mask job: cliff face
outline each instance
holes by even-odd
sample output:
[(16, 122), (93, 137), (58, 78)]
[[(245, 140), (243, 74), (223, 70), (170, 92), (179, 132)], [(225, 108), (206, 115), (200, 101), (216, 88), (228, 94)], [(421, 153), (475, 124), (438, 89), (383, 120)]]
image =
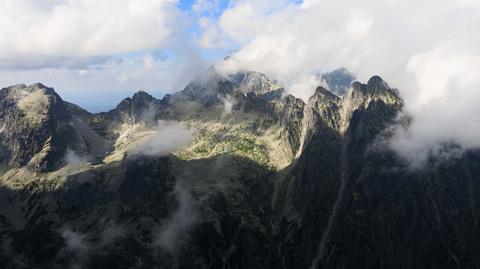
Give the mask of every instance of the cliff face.
[(478, 268), (478, 208), (480, 157), (477, 152), (467, 152), (462, 158), (419, 172), (412, 172), (389, 150), (378, 146), (379, 137), (385, 137), (403, 105), (398, 93), (376, 75), (365, 84), (355, 81), (341, 98), (320, 86), (307, 103), (286, 93), (261, 73), (247, 72), (225, 77), (212, 70), (207, 80), (193, 81), (182, 91), (158, 100), (142, 91), (124, 100), (112, 111), (92, 115), (77, 106), (65, 102), (51, 89), (39, 84), (30, 86), (19, 85), (0, 90), (0, 154), (2, 162), (0, 197), (0, 265), (5, 268), (62, 268), (76, 266), (80, 268), (426, 268)]
[(372, 77), (367, 84), (354, 83), (348, 92), (340, 98), (320, 86), (309, 100), (306, 109), (305, 125), (301, 151), (291, 165), (281, 172), (281, 179), (277, 189), (276, 206), (278, 213), (278, 224), (280, 245), (289, 246), (281, 251), (281, 256), (285, 258), (286, 269), (299, 263), (301, 268), (316, 268), (332, 257), (331, 249), (339, 226), (344, 220), (344, 211), (352, 196), (352, 187), (361, 175), (372, 169), (376, 170), (385, 168), (381, 165), (377, 167), (369, 167), (367, 162), (368, 146), (374, 143), (375, 138), (393, 122), (402, 107), (402, 102), (395, 90), (390, 89), (379, 77)]
[(2, 127), (0, 134), (1, 160), (10, 166), (19, 167), (27, 166), (37, 171), (42, 172), (53, 171), (61, 166), (66, 162), (63, 158), (69, 149), (77, 151), (82, 154), (89, 154), (98, 155), (97, 151), (104, 147), (102, 138), (72, 116), (68, 108), (69, 104), (65, 103), (52, 89), (40, 84), (34, 84), (30, 86), (18, 85), (0, 90), (0, 123)]

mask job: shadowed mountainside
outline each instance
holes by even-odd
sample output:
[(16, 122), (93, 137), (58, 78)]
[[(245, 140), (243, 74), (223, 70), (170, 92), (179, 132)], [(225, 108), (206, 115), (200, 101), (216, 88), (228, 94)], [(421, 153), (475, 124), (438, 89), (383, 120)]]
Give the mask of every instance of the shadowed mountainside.
[[(288, 94), (262, 74), (248, 71), (225, 77), (212, 69), (207, 78), (191, 82), (184, 90), (157, 100), (145, 92), (139, 92), (123, 101), (112, 111), (93, 114), (63, 100), (51, 89), (40, 84), (13, 86), (0, 90), (0, 265), (4, 268), (365, 268), (479, 268), (478, 212), (480, 161), (479, 152), (466, 152), (459, 158), (429, 166), (420, 171), (413, 171), (388, 148), (379, 148), (379, 140), (388, 138), (390, 127), (398, 122), (397, 116), (404, 104), (398, 93), (376, 75), (366, 83), (353, 82), (341, 97), (319, 86), (307, 103)], [(192, 137), (174, 147), (175, 138), (186, 134)]]

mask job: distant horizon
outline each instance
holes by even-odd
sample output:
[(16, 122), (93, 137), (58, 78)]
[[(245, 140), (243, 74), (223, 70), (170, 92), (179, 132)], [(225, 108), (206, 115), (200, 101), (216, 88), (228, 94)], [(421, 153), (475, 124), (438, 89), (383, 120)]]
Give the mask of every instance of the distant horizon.
[(131, 97), (137, 92), (144, 91), (151, 95), (157, 99), (161, 99), (167, 94), (172, 92), (167, 91), (143, 89), (141, 90), (119, 91), (107, 91), (99, 93), (95, 93), (95, 95), (92, 95), (92, 92), (77, 92), (63, 91), (55, 89), (55, 90), (60, 96), (63, 100), (74, 104), (79, 106), (91, 113), (96, 113), (107, 112), (110, 110), (115, 108), (120, 102), (126, 98)]
[(59, 94), (62, 100), (72, 103), (81, 107), (91, 113), (96, 113), (107, 112), (110, 110), (115, 108), (120, 102), (126, 98), (131, 97), (137, 92), (144, 91), (151, 95), (157, 99), (162, 99), (167, 94), (181, 91), (182, 88), (178, 90), (170, 90), (148, 89), (142, 88), (134, 89), (114, 89), (96, 90), (92, 89), (76, 90), (67, 89), (50, 85), (48, 83), (37, 81), (38, 82), (24, 83), (20, 82), (6, 85), (0, 85), (0, 89), (7, 88), (16, 85), (27, 85), (27, 86), (38, 83), (50, 88), (53, 88), (57, 94)]

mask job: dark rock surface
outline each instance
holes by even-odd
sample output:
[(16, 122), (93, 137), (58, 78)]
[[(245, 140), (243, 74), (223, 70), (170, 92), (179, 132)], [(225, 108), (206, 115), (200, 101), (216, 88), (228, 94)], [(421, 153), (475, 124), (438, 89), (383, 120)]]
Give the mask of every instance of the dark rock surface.
[[(0, 90), (0, 158), (4, 177), (12, 169), (33, 176), (67, 173), (63, 181), (44, 181), (28, 178), (24, 186), (15, 189), (5, 181), (0, 187), (0, 268), (476, 268), (480, 267), (479, 246), (480, 153), (473, 151), (467, 152), (457, 159), (430, 166), (421, 171), (413, 171), (389, 149), (374, 147), (381, 137), (389, 137), (388, 128), (394, 124), (404, 104), (397, 92), (376, 75), (365, 84), (354, 82), (349, 91), (342, 94), (318, 87), (308, 103), (287, 94), (261, 74), (247, 71), (228, 78), (213, 72), (206, 81), (193, 81), (182, 91), (158, 100), (143, 91), (123, 100), (114, 110), (93, 115), (76, 106), (65, 102), (51, 89), (39, 84), (14, 86)], [(94, 158), (102, 159), (119, 136), (113, 129), (140, 123), (153, 124), (157, 119), (222, 124), (233, 122), (242, 124), (252, 134), (278, 125), (282, 150), (291, 158), (288, 164), (280, 169), (232, 151), (197, 158), (181, 158), (175, 155), (153, 156), (125, 153), (121, 160), (95, 163)], [(72, 172), (65, 168), (65, 156), (69, 150), (89, 158), (90, 165)], [(263, 148), (241, 143), (240, 152), (256, 152)], [(215, 134), (215, 141), (229, 141), (233, 139), (226, 131)]]

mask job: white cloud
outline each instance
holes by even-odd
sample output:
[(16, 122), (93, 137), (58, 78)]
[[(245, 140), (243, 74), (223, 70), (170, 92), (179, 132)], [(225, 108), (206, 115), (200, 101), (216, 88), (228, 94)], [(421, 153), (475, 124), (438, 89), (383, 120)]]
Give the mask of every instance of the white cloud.
[(211, 18), (207, 17), (201, 17), (199, 20), (199, 25), (203, 30), (201, 37), (198, 40), (199, 45), (204, 48), (218, 48), (225, 47), (227, 43), (224, 37), (222, 36), (218, 27)]
[(407, 112), (414, 116), (412, 123), (408, 129), (399, 129), (391, 142), (391, 146), (404, 157), (409, 160), (415, 161), (411, 164), (415, 167), (424, 164), (428, 157), (442, 153), (443, 157), (459, 155), (459, 149), (446, 150), (443, 144), (454, 143), (463, 148), (480, 148), (480, 110), (478, 104), (480, 97), (480, 91), (478, 83), (478, 70), (480, 70), (480, 54), (476, 54), (457, 48), (449, 48), (439, 47), (425, 53), (413, 56), (408, 65), (408, 70), (414, 75), (417, 86), (416, 91), (409, 99)]
[(125, 72), (123, 72), (116, 78), (118, 82), (125, 82), (129, 80), (129, 75)]
[(403, 156), (411, 160), (416, 156), (425, 155), (440, 144), (453, 141), (465, 148), (479, 147), (480, 127), (480, 107), (474, 103), (480, 96), (480, 90), (475, 82), (480, 80), (479, 66), (480, 48), (480, 3), (472, 0), (418, 1), (410, 0), (364, 1), (344, 0), (309, 0), (297, 5), (287, 3), (272, 5), (264, 4), (270, 1), (238, 0), (221, 15), (218, 26), (222, 34), (239, 44), (240, 49), (233, 54), (235, 68), (257, 70), (285, 84), (295, 94), (304, 98), (309, 95), (304, 86), (312, 82), (309, 78), (313, 73), (329, 71), (342, 65), (354, 72), (360, 80), (365, 81), (374, 74), (381, 75), (391, 85), (400, 89), (402, 97), (406, 100), (406, 112), (413, 116), (414, 122), (409, 129), (397, 133), (393, 146)]
[(69, 229), (65, 229), (62, 234), (62, 236), (65, 240), (68, 248), (73, 251), (78, 251), (82, 252), (87, 251), (88, 247), (84, 241), (85, 236), (79, 233), (77, 233)]
[(158, 123), (157, 132), (147, 141), (139, 145), (131, 150), (130, 153), (134, 154), (140, 154), (150, 156), (161, 156), (166, 155), (191, 142), (193, 138), (193, 130), (187, 128), (184, 124), (176, 122), (159, 121)]
[(88, 70), (84, 69), (80, 69), (79, 71), (78, 69), (78, 73), (80, 76), (84, 76), (88, 74)]
[(219, 10), (220, 0), (197, 0), (193, 3), (192, 7), (192, 11), (193, 11), (200, 14), (205, 13), (213, 13)]
[(64, 238), (66, 245), (66, 249), (72, 254), (73, 254), (70, 258), (70, 268), (84, 268), (86, 263), (89, 258), (89, 253), (90, 249), (85, 239), (85, 235), (77, 232), (75, 232), (68, 228), (66, 228), (62, 233), (62, 237)]
[(0, 66), (15, 67), (29, 67), (59, 65), (64, 65), (92, 58), (109, 56), (116, 54), (155, 48), (165, 46), (172, 34), (181, 24), (178, 19), (180, 14), (176, 7), (177, 0), (148, 0), (144, 1), (126, 0), (105, 0), (101, 1), (89, 0), (36, 1), (32, 0), (4, 0), (0, 12)]
[(156, 62), (153, 56), (147, 56), (142, 59), (143, 60), (143, 64), (145, 69), (151, 69), (155, 67)]
[(259, 7), (255, 1), (240, 1), (222, 14), (219, 25), (224, 33), (236, 41), (244, 44), (239, 51), (232, 56), (239, 61), (241, 66), (248, 69), (253, 69), (265, 73), (274, 79), (281, 81), (289, 85), (293, 84), (300, 77), (309, 76), (312, 72), (323, 71), (329, 71), (338, 66), (356, 67), (363, 50), (368, 46), (370, 33), (374, 20), (365, 8), (354, 4), (346, 9), (336, 1), (314, 2), (306, 6), (296, 5), (285, 3), (272, 6), (264, 5)]
[(64, 161), (65, 161), (67, 165), (69, 165), (73, 167), (77, 167), (85, 164), (88, 163), (88, 159), (86, 156), (82, 156), (82, 155), (74, 151), (75, 150), (68, 149), (64, 157)]
[[(183, 67), (183, 63), (178, 62), (174, 59), (169, 59), (162, 61), (156, 61), (154, 67), (146, 70), (141, 57), (137, 59), (127, 59), (120, 62), (112, 62), (108, 61), (100, 68), (92, 67), (83, 70), (88, 72), (82, 76), (79, 70), (66, 67), (51, 67), (38, 69), (6, 70), (0, 70), (0, 75), (1, 87), (5, 87), (21, 83), (28, 84), (39, 82), (54, 88), (62, 97), (75, 96), (75, 99), (68, 101), (81, 102), (80, 98), (92, 98), (99, 95), (108, 96), (108, 91), (114, 96), (123, 95), (120, 97), (125, 97), (140, 89), (169, 91), (179, 90), (183, 83), (178, 83), (178, 76)], [(124, 72), (126, 80), (121, 81), (116, 79), (121, 77)], [(112, 107), (118, 103), (112, 99)]]
[(292, 82), (287, 90), (287, 92), (293, 94), (299, 98), (303, 100), (308, 100), (310, 96), (314, 93), (315, 89), (320, 85), (323, 84), (319, 77), (317, 75), (311, 74), (303, 74), (303, 75), (292, 81)]
[(306, 9), (319, 2), (323, 0), (304, 0), (302, 4), (301, 3), (301, 8)]
[(184, 187), (181, 183), (177, 183), (175, 187), (175, 194), (178, 205), (173, 212), (171, 217), (165, 222), (153, 244), (162, 248), (169, 252), (174, 253), (179, 246), (181, 246), (182, 241), (195, 223), (198, 214), (195, 209), (195, 202), (191, 196), (189, 188)]
[(132, 91), (132, 89), (144, 89), (161, 90), (165, 92), (178, 91), (209, 64), (202, 60), (196, 42), (191, 42), (192, 33), (189, 33), (187, 13), (177, 8), (178, 0), (106, 0), (102, 1), (90, 0), (7, 0), (2, 2), (0, 13), (0, 77), (4, 87), (15, 84), (41, 82), (56, 89), (59, 93), (70, 92), (85, 93), (86, 96), (99, 91)]

